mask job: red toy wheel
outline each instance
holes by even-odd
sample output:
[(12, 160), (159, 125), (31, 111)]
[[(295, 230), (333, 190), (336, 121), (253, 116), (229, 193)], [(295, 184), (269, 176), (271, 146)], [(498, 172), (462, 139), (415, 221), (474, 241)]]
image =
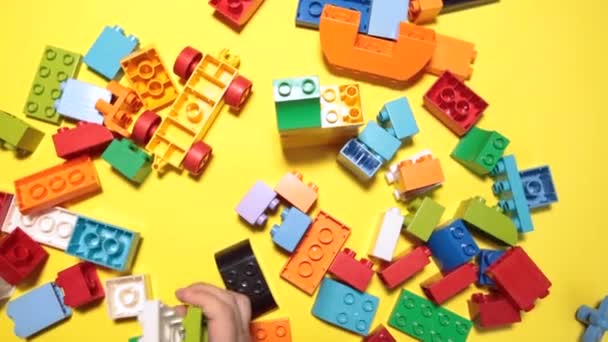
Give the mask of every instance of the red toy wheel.
[(176, 59), (174, 65), (173, 70), (176, 75), (185, 80), (189, 79), (194, 70), (202, 58), (202, 53), (199, 51), (187, 45), (180, 53)]
[(161, 117), (153, 111), (144, 111), (137, 120), (134, 125), (131, 137), (134, 142), (139, 145), (145, 146), (152, 137), (157, 129), (161, 122)]
[(193, 144), (190, 149), (187, 153), (183, 161), (184, 168), (194, 175), (200, 174), (207, 161), (211, 157), (212, 153), (212, 148), (204, 142), (200, 141)]
[(227, 104), (234, 109), (238, 111), (248, 98), (251, 92), (252, 84), (253, 83), (244, 77), (239, 75), (240, 76), (235, 77), (229, 86), (224, 96), (225, 102)]

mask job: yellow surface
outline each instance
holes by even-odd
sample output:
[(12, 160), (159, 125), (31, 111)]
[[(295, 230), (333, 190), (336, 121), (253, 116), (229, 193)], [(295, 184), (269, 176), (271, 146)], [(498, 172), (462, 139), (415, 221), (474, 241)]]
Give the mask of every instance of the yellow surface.
[[(138, 190), (114, 173), (103, 160), (96, 161), (104, 193), (69, 208), (87, 215), (140, 231), (144, 240), (133, 271), (150, 274), (154, 297), (175, 305), (174, 290), (197, 280), (222, 284), (213, 259), (214, 251), (249, 237), (281, 309), (265, 317), (289, 316), (296, 341), (355, 341), (359, 338), (319, 321), (309, 313), (314, 300), (278, 277), (287, 257), (273, 247), (268, 230), (254, 231), (239, 222), (233, 208), (257, 178), (274, 185), (287, 170), (297, 169), (321, 188), (318, 205), (353, 228), (347, 245), (360, 253), (367, 251), (382, 212), (392, 206), (406, 207), (394, 202), (381, 174), (369, 188), (361, 186), (335, 162), (337, 148), (313, 149), (283, 154), (276, 128), (271, 79), (304, 74), (319, 74), (323, 84), (344, 84), (352, 81), (330, 74), (322, 61), (317, 32), (294, 27), (296, 0), (267, 0), (239, 36), (214, 18), (207, 1), (3, 1), (0, 70), (3, 79), (0, 107), (19, 116), (45, 43), (85, 53), (105, 24), (121, 24), (128, 33), (136, 33), (144, 46), (153, 42), (164, 60), (169, 64), (186, 43), (215, 54), (223, 47), (229, 47), (242, 55), (242, 73), (254, 82), (254, 95), (239, 117), (224, 109), (205, 139), (214, 147), (215, 156), (199, 181), (172, 172), (162, 179), (153, 176)], [(547, 0), (530, 1), (510, 1), (442, 16), (434, 27), (442, 33), (475, 42), (479, 53), (470, 85), (491, 104), (479, 127), (499, 130), (512, 140), (507, 152), (516, 153), (521, 168), (550, 163), (561, 201), (550, 210), (534, 214), (536, 231), (526, 236), (523, 246), (553, 282), (550, 296), (525, 315), (521, 324), (494, 332), (472, 331), (470, 340), (499, 341), (530, 340), (572, 341), (583, 332), (583, 326), (575, 321), (574, 312), (580, 304), (595, 305), (606, 293), (605, 245), (608, 240), (608, 231), (603, 224), (603, 199), (608, 190), (604, 169), (606, 116), (605, 109), (606, 59), (602, 26), (607, 7), (594, 0), (574, 6)], [(421, 107), (422, 96), (436, 78), (428, 75), (407, 90), (391, 90), (361, 82), (364, 115), (371, 120), (385, 101), (407, 94), (422, 132), (414, 138), (414, 144), (399, 150), (399, 159), (429, 147), (442, 161), (447, 180), (444, 186), (435, 192), (435, 198), (447, 207), (443, 220), (450, 219), (460, 200), (479, 194), (491, 200), (490, 179), (480, 180), (448, 157), (458, 139)], [(108, 319), (104, 303), (86, 312), (76, 312), (71, 319), (34, 339), (42, 341), (124, 341), (140, 332), (137, 322), (115, 323)], [(50, 136), (56, 127), (39, 122), (29, 121), (49, 133), (34, 155), (19, 161), (10, 152), (0, 151), (0, 190), (12, 191), (12, 180), (57, 163)], [(36, 285), (53, 280), (56, 273), (78, 261), (54, 249)], [(397, 293), (388, 294), (375, 277), (370, 292), (382, 298), (374, 326), (387, 321)], [(0, 303), (0, 341), (13, 341), (12, 324)], [(448, 302), (449, 308), (467, 317), (466, 300), (474, 290), (470, 290)], [(421, 294), (418, 284), (438, 271), (433, 264), (405, 286)], [(101, 85), (106, 83), (83, 67), (78, 78)], [(104, 280), (117, 274), (105, 271), (100, 274)], [(20, 287), (16, 296), (30, 289), (32, 284)], [(400, 341), (410, 338), (391, 329)], [(279, 223), (279, 215), (273, 215), (269, 224)], [(399, 249), (408, 245), (404, 238)]]

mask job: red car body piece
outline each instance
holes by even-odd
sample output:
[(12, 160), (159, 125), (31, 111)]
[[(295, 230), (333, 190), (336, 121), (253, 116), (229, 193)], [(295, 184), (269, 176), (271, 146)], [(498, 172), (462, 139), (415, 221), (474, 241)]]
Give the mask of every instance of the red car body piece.
[(385, 265), (378, 271), (378, 275), (385, 285), (390, 289), (394, 289), (416, 274), (424, 269), (424, 267), (430, 263), (430, 259), (431, 253), (429, 248), (425, 246), (419, 246), (405, 252), (394, 261)]
[(102, 153), (113, 140), (113, 135), (105, 126), (93, 123), (82, 122), (78, 122), (77, 126), (71, 129), (64, 127), (59, 128), (57, 133), (52, 136), (57, 156), (64, 159), (71, 159), (83, 155), (92, 155)]
[(95, 265), (88, 262), (81, 262), (58, 273), (55, 282), (58, 286), (62, 288), (64, 293), (64, 303), (73, 308), (84, 306), (105, 297), (104, 289), (96, 271)]
[(28, 277), (38, 268), (43, 265), (49, 255), (43, 248), (28, 235), (19, 228), (16, 228), (12, 233), (0, 240), (0, 277), (12, 285), (16, 285)]
[(328, 271), (337, 279), (362, 292), (365, 292), (374, 274), (372, 262), (364, 258), (359, 261), (355, 260), (356, 253), (348, 248), (346, 248), (336, 256)]
[(464, 290), (476, 281), (478, 277), (478, 267), (471, 263), (467, 263), (445, 274), (440, 273), (430, 278), (421, 284), (423, 291), (428, 298), (437, 304), (441, 304)]

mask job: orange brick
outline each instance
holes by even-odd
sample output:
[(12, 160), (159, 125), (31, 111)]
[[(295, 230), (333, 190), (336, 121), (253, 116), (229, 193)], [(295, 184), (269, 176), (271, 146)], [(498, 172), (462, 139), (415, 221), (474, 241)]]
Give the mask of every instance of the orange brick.
[(142, 102), (134, 91), (121, 85), (115, 81), (111, 81), (106, 87), (112, 94), (112, 103), (108, 103), (102, 100), (98, 100), (95, 106), (97, 110), (103, 114), (104, 118), (104, 125), (110, 130), (119, 134), (124, 137), (130, 137), (130, 133), (128, 129), (132, 122), (132, 115), (140, 110), (142, 106)]
[(309, 229), (281, 272), (281, 277), (308, 294), (312, 295), (320, 283), (337, 254), (342, 248), (350, 234), (350, 228), (335, 219), (323, 211), (320, 211)]
[(92, 161), (87, 155), (44, 170), (23, 178), (19, 179), (14, 182), (17, 203), (22, 214), (29, 214), (56, 206), (65, 202), (73, 200), (100, 191), (101, 187), (96, 170)]
[(280, 319), (261, 321), (257, 321), (250, 324), (250, 333), (252, 342), (292, 342), (289, 319), (285, 318)]
[(432, 58), (426, 68), (426, 72), (439, 76), (446, 71), (450, 71), (455, 76), (462, 81), (470, 79), (473, 72), (471, 65), (475, 60), (477, 53), (474, 44), (461, 40), (440, 34), (436, 34), (436, 38), (437, 46)]
[(420, 189), (440, 183), (444, 182), (444, 176), (439, 159), (433, 158), (432, 155), (424, 155), (415, 161), (407, 160), (400, 162), (398, 166), (399, 173), (399, 177), (397, 185), (397, 189), (402, 193), (408, 192)]
[(437, 16), (441, 11), (443, 7), (443, 3), (442, 0), (410, 0), (408, 17), (410, 22), (418, 24), (428, 23), (434, 21)]
[(283, 177), (275, 188), (275, 192), (292, 205), (306, 213), (309, 211), (317, 199), (318, 187), (312, 183), (304, 184), (302, 174), (296, 171), (294, 172), (289, 172)]

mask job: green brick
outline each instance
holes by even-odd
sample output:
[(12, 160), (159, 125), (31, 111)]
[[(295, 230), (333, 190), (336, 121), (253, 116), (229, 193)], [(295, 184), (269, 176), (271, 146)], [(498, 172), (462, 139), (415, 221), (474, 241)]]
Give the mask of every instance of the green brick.
[(273, 89), (276, 111), (278, 128), (280, 132), (288, 130), (311, 128), (322, 128), (321, 115), (320, 88), (319, 78), (316, 76), (306, 76), (300, 77), (273, 80)]
[(44, 136), (43, 132), (31, 126), (22, 120), (10, 114), (0, 110), (0, 143), (6, 147), (17, 150), (18, 153), (23, 154), (34, 152), (40, 143)]
[(455, 313), (436, 305), (428, 300), (409, 291), (403, 289), (394, 307), (388, 322), (390, 326), (420, 341), (430, 341), (434, 342), (438, 341), (465, 342), (472, 327), (471, 321), (462, 317)]
[(139, 342), (140, 338), (141, 337), (133, 337), (129, 339), (128, 342)]
[(187, 311), (186, 315), (183, 319), (182, 324), (185, 330), (185, 334), (183, 342), (207, 342), (207, 335), (204, 328), (204, 317), (201, 309), (197, 307), (190, 306)]
[(115, 138), (102, 155), (102, 158), (108, 162), (115, 169), (130, 180), (138, 184), (143, 182), (151, 172), (152, 157), (128, 139), (116, 140)]
[(54, 107), (54, 102), (62, 96), (61, 83), (69, 78), (74, 78), (79, 68), (82, 56), (78, 54), (52, 46), (46, 46), (37, 71), (26, 103), (24, 109), (24, 113), (29, 117), (57, 125), (61, 122), (62, 118), (56, 111)]
[(404, 226), (406, 231), (424, 241), (428, 240), (434, 229), (438, 224), (445, 209), (444, 207), (429, 197), (417, 198), (408, 204), (408, 210), (410, 213), (405, 216), (405, 221)]
[(506, 137), (495, 131), (486, 131), (477, 127), (473, 127), (459, 142), (451, 155), (454, 159), (473, 172), (480, 176), (489, 174), (503, 154), (510, 141)]
[(509, 245), (515, 245), (518, 240), (518, 233), (517, 229), (510, 218), (503, 214), (502, 210), (498, 207), (488, 207), (484, 198), (479, 197), (475, 197), (462, 202), (456, 212), (455, 217), (463, 220), (470, 226), (484, 232), (489, 235)]

